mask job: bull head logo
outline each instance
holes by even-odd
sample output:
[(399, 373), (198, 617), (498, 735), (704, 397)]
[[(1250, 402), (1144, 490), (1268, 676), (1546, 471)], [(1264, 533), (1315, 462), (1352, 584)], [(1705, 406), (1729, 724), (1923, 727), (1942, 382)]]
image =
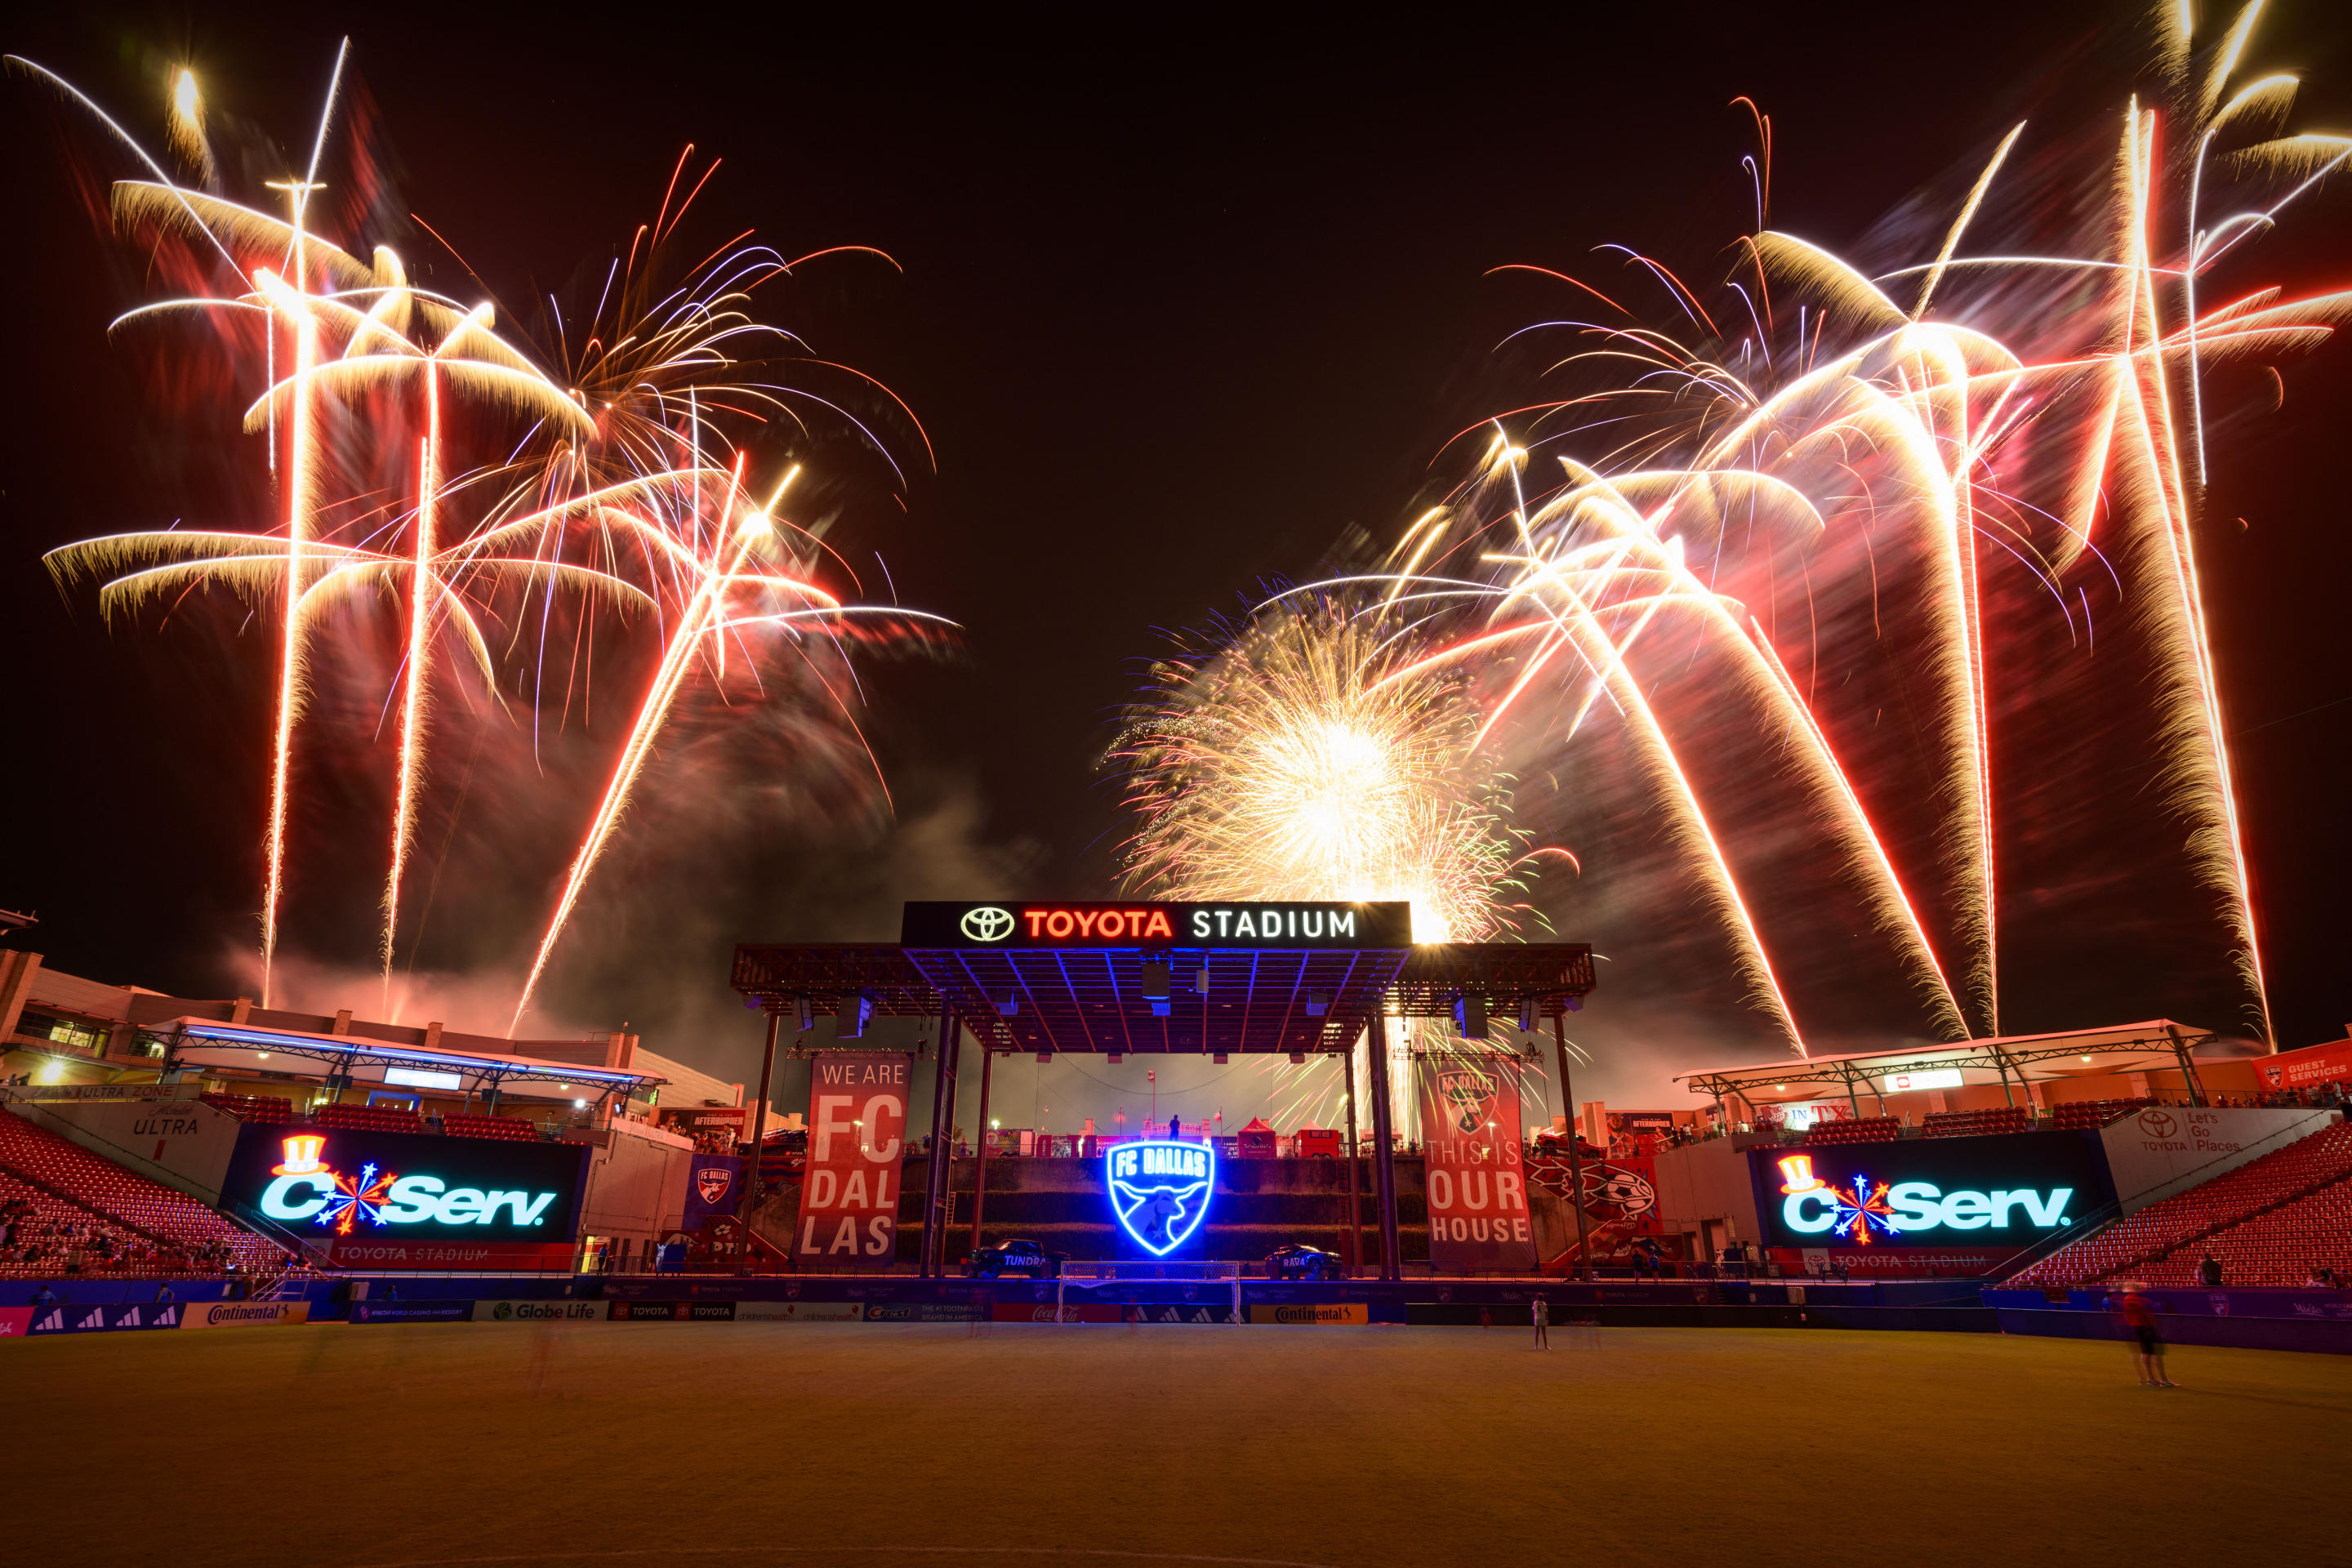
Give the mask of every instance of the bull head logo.
[(1439, 1100), (1454, 1113), (1456, 1128), (1465, 1134), (1475, 1134), (1485, 1121), (1496, 1092), (1496, 1079), (1472, 1067), (1447, 1068), (1438, 1075)]
[(1105, 1161), (1108, 1193), (1120, 1226), (1140, 1247), (1156, 1257), (1166, 1257), (1191, 1237), (1205, 1217), (1213, 1186), (1213, 1152), (1209, 1144), (1165, 1141), (1141, 1141), (1118, 1144)]

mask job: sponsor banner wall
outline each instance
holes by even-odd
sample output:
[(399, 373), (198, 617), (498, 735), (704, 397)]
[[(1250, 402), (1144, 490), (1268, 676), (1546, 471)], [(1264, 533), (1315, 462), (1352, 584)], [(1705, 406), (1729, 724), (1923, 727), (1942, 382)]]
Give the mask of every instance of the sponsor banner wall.
[[(468, 1247), (489, 1244), (568, 1244), (575, 1237), (588, 1145), (457, 1138), (419, 1133), (305, 1129), (247, 1123), (239, 1133), (223, 1187), (224, 1205), (261, 1217), (300, 1237), (340, 1244), (355, 1241)], [(439, 1266), (489, 1268), (438, 1258)]]
[(818, 1322), (850, 1322), (863, 1321), (866, 1309), (863, 1304), (853, 1301), (746, 1301), (736, 1302), (735, 1320), (741, 1321)]
[(35, 1313), (35, 1309), (28, 1307), (0, 1308), (0, 1339), (23, 1337), (28, 1333)]
[(564, 1300), (485, 1300), (474, 1301), (471, 1315), (472, 1321), (532, 1325), (567, 1325), (606, 1321), (604, 1302)]
[(1368, 1305), (1360, 1302), (1310, 1304), (1251, 1304), (1248, 1309), (1250, 1322), (1290, 1325), (1326, 1325), (1367, 1324), (1370, 1321)]
[(525, 1272), (568, 1271), (573, 1258), (573, 1246), (569, 1240), (547, 1243), (485, 1242), (414, 1242), (370, 1237), (334, 1241), (331, 1253), (334, 1268), (352, 1269), (403, 1269)]
[(794, 1258), (810, 1262), (887, 1264), (896, 1256), (896, 1219), (906, 1138), (911, 1055), (904, 1052), (834, 1051), (819, 1053), (813, 1058), (807, 1115), (809, 1147), (794, 1244)]
[(1768, 1247), (1925, 1248), (1932, 1251), (2017, 1248), (2040, 1243), (2097, 1214), (2115, 1195), (2100, 1139), (2091, 1131), (2041, 1131), (1986, 1136), (1807, 1147), (1760, 1146), (1746, 1150), (1756, 1188), (1763, 1240)]
[(2098, 1133), (2126, 1215), (2319, 1131), (2336, 1120), (2334, 1111), (2301, 1109), (2204, 1108), (2156, 1106), (2122, 1119)]
[(178, 1328), (184, 1307), (177, 1303), (110, 1304), (98, 1303), (78, 1305), (61, 1302), (47, 1308), (35, 1308), (26, 1331), (33, 1335), (148, 1330)]
[(1521, 1153), (1521, 1110), (1517, 1086), (1508, 1074), (1470, 1060), (1424, 1062), (1421, 1075), (1431, 1268), (1437, 1273), (1533, 1270), (1537, 1260)]
[(686, 1195), (682, 1230), (698, 1231), (705, 1229), (715, 1217), (735, 1215), (740, 1196), (741, 1160), (732, 1155), (698, 1153), (692, 1157)]
[(676, 1300), (672, 1301), (614, 1301), (609, 1304), (609, 1321), (643, 1322), (656, 1321), (723, 1321), (735, 1320), (740, 1303), (735, 1301)]
[(1974, 1248), (1857, 1247), (1801, 1248), (1767, 1248), (1769, 1257), (1791, 1275), (1829, 1275), (1917, 1277), (1988, 1278), (2004, 1274), (2027, 1254), (2028, 1248)]
[(310, 1301), (231, 1301), (188, 1304), (182, 1309), (182, 1326), (189, 1329), (295, 1325), (307, 1324), (310, 1307)]
[(348, 1321), (354, 1324), (379, 1324), (427, 1321), (462, 1321), (470, 1320), (475, 1303), (470, 1300), (420, 1300), (413, 1301), (362, 1300), (352, 1302)]

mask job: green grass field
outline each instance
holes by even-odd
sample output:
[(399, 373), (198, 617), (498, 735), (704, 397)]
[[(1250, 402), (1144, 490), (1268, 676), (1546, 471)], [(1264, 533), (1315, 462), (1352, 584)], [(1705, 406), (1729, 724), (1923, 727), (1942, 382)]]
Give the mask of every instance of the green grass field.
[(2347, 1562), (2352, 1532), (2332, 1488), (2352, 1440), (2352, 1358), (2192, 1348), (2172, 1353), (2179, 1392), (2139, 1389), (2118, 1344), (1986, 1336), (1790, 1331), (1605, 1329), (1535, 1353), (1523, 1330), (593, 1324), (581, 1327), (341, 1326), (61, 1337), (0, 1345), (13, 1462), (6, 1559), (19, 1564), (1185, 1564), (1843, 1563)]

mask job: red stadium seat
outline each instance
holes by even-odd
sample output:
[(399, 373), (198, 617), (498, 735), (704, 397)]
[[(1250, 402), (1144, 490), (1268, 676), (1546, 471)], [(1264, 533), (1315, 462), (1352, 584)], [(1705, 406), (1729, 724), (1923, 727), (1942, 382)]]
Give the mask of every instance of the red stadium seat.
[(2156, 1286), (2190, 1287), (2199, 1283), (2199, 1265), (2209, 1249), (2222, 1266), (2225, 1284), (2298, 1285), (2315, 1265), (2339, 1269), (2352, 1261), (2352, 1128), (2340, 1120), (2325, 1130), (2137, 1213), (2032, 1265), (2008, 1281), (2017, 1286), (2076, 1286), (2130, 1277)]

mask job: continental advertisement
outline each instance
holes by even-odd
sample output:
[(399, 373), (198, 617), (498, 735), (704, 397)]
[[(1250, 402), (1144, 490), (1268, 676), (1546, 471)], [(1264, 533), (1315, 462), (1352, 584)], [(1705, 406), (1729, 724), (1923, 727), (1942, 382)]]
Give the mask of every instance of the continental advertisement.
[(1368, 1304), (1361, 1302), (1328, 1303), (1253, 1304), (1248, 1307), (1249, 1321), (1255, 1324), (1303, 1325), (1362, 1325), (1370, 1322)]

